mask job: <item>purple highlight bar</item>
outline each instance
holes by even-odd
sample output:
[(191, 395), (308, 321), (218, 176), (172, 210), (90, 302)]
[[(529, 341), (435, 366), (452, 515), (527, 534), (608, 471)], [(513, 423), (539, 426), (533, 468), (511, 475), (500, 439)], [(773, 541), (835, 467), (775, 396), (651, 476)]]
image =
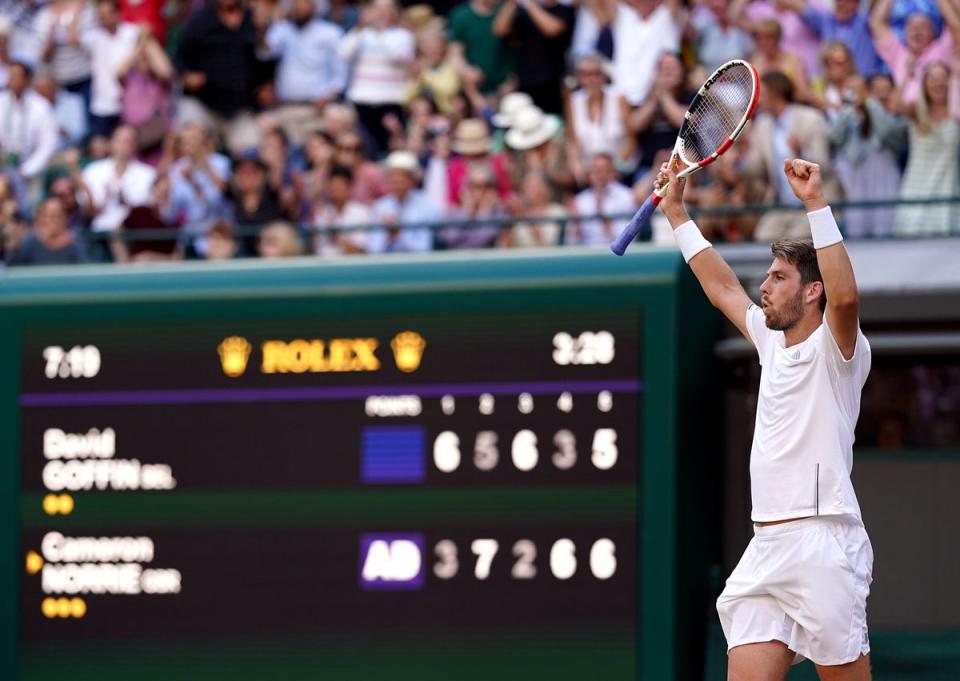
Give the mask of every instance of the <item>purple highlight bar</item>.
[(361, 535), (359, 559), (359, 587), (364, 590), (419, 590), (425, 585), (425, 570), (424, 566), (425, 546), (424, 535), (417, 533), (371, 533)]
[(385, 385), (338, 387), (239, 388), (105, 391), (36, 393), (25, 393), (20, 396), (20, 406), (26, 407), (160, 405), (218, 403), (297, 401), (318, 401), (365, 398), (371, 395), (418, 395), (422, 397), (440, 397), (444, 395), (464, 396), (479, 395), (483, 393), (498, 394), (546, 394), (566, 392), (577, 393), (599, 392), (605, 390), (613, 392), (641, 392), (643, 383), (638, 380), (581, 380), (576, 381), (503, 382), (499, 383), (463, 383), (408, 385)]

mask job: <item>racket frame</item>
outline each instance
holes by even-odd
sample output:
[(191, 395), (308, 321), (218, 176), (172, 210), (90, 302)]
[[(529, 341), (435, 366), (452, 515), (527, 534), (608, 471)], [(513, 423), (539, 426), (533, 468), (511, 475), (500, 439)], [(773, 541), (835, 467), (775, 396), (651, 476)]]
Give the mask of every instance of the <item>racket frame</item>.
[[(748, 122), (752, 119), (758, 105), (760, 88), (759, 74), (753, 65), (746, 61), (737, 59), (729, 61), (719, 67), (711, 75), (700, 88), (688, 107), (672, 153), (669, 162), (670, 166), (678, 159), (686, 166), (676, 174), (678, 179), (685, 178), (712, 163), (729, 149), (740, 135)], [(683, 156), (684, 134), (694, 106), (699, 98), (703, 96), (724, 72), (737, 65), (742, 65), (748, 67), (753, 79), (753, 90), (750, 103), (747, 110), (737, 125), (728, 137), (711, 155), (696, 163), (690, 162)], [(656, 187), (651, 197), (657, 206), (666, 192), (668, 184), (666, 183), (661, 187)]]

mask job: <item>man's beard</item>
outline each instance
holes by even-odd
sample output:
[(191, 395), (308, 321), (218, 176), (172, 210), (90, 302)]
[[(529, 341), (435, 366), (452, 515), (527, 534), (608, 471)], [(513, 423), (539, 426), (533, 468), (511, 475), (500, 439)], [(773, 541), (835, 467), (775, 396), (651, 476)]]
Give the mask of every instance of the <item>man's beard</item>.
[(784, 308), (780, 311), (776, 311), (770, 305), (765, 312), (765, 322), (767, 327), (773, 330), (780, 331), (786, 331), (793, 327), (803, 316), (802, 290), (795, 297), (784, 304)]
[(300, 17), (296, 16), (292, 17), (292, 21), (298, 28), (302, 29), (312, 21), (313, 16), (309, 16)]

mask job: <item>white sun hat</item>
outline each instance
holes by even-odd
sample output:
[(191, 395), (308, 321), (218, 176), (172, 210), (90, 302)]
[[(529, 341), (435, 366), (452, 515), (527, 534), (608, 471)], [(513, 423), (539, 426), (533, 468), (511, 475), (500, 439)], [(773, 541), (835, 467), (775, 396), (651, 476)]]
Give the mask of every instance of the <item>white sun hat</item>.
[(384, 163), (385, 170), (399, 170), (408, 172), (415, 177), (419, 177), (421, 167), (416, 155), (409, 151), (403, 150), (399, 150), (393, 152), (388, 155)]
[(515, 114), (521, 110), (535, 105), (530, 95), (522, 92), (512, 92), (505, 95), (501, 101), (500, 105), (499, 112), (492, 117), (493, 124), (500, 128), (508, 128), (512, 125)]
[(545, 114), (539, 107), (531, 106), (516, 112), (513, 124), (505, 135), (506, 145), (515, 150), (527, 150), (536, 148), (552, 139), (561, 128), (561, 123), (558, 117)]

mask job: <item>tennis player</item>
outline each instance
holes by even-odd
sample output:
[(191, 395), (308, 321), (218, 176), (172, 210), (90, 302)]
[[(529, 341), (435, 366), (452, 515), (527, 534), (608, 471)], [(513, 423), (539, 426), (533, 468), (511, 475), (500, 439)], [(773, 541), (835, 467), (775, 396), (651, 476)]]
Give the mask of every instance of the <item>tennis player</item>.
[(822, 192), (819, 165), (798, 159), (785, 161), (783, 170), (792, 190), (806, 207), (813, 242), (783, 239), (772, 244), (773, 261), (760, 288), (760, 308), (751, 301), (732, 270), (691, 221), (683, 205), (684, 180), (678, 180), (673, 169), (663, 168), (657, 182), (670, 181), (660, 207), (672, 225), (677, 243), (709, 299), (756, 348), (762, 369), (750, 466), (753, 522), (756, 532), (716, 604), (728, 646), (728, 680), (733, 681), (782, 681), (792, 665), (806, 658), (812, 660), (822, 681), (870, 681), (866, 604), (871, 578), (873, 555), (850, 478), (854, 432), (859, 413), (861, 390), (871, 366), (871, 349), (858, 323), (858, 292), (853, 269), (834, 218)]

